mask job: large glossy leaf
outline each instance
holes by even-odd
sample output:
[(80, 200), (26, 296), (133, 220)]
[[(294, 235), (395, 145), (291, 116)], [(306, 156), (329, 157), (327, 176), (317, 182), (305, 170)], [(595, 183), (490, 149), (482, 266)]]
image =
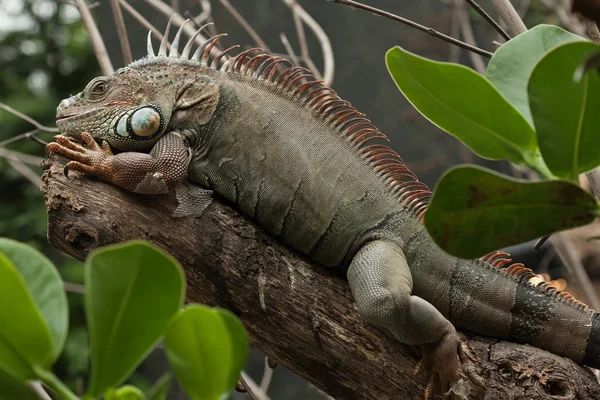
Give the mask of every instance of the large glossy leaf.
[(0, 251), (0, 367), (15, 377), (23, 380), (35, 378), (34, 368), (46, 369), (50, 367), (53, 357), (52, 338), (49, 329), (36, 306), (32, 297), (27, 289), (25, 282), (12, 262)]
[(600, 141), (598, 137), (600, 126), (600, 77), (595, 70), (587, 72), (580, 81), (574, 79), (575, 72), (587, 57), (600, 49), (600, 45), (590, 42), (575, 42), (562, 45), (549, 52), (536, 66), (531, 75), (528, 87), (530, 106), (537, 134), (540, 150), (548, 167), (555, 175), (575, 181), (579, 173), (586, 172), (600, 165)]
[(16, 378), (0, 367), (0, 400), (40, 400), (29, 387), (26, 383)]
[(223, 398), (234, 389), (237, 381), (246, 361), (248, 350), (247, 336), (241, 322), (232, 314), (226, 310), (214, 309), (199, 305), (193, 305), (188, 307), (175, 316), (167, 329), (164, 343), (167, 356), (172, 369), (186, 393), (196, 400), (215, 400)]
[(486, 76), (489, 80), (503, 95), (529, 122), (533, 127), (533, 121), (530, 110), (527, 89), (529, 78), (535, 66), (545, 53), (561, 44), (577, 41), (584, 41), (585, 39), (556, 26), (550, 25), (539, 25), (515, 37), (496, 50), (487, 67)]
[(397, 47), (387, 51), (386, 61), (388, 69), (399, 88), (416, 109), (432, 122), (465, 143), (471, 150), (482, 157), (495, 160), (506, 159), (518, 164), (539, 164), (535, 133), (530, 125), (521, 114), (508, 103), (498, 91), (485, 77), (466, 67), (456, 64), (432, 61), (408, 52)]
[(23, 278), (36, 305), (49, 328), (53, 340), (53, 354), (52, 361), (56, 360), (62, 351), (68, 332), (68, 306), (63, 282), (57, 270), (50, 260), (33, 248), (25, 244), (5, 238), (0, 238), (0, 249), (12, 262)]
[(437, 186), (431, 203), (425, 214), (424, 223), (433, 240), (443, 249), (453, 255), (464, 258), (475, 258), (497, 249), (534, 239), (538, 237), (558, 231), (586, 224), (592, 221), (600, 212), (592, 196), (577, 186), (561, 180), (535, 182), (516, 180), (482, 168), (466, 166), (452, 169), (443, 176)]
[(179, 309), (183, 303), (185, 284), (182, 269), (174, 259), (153, 246), (143, 242), (134, 241), (101, 249), (90, 255), (85, 264), (85, 279), (86, 283), (85, 302), (88, 321), (91, 350), (91, 377), (88, 394), (95, 397), (122, 382), (154, 347), (162, 335), (170, 319)]

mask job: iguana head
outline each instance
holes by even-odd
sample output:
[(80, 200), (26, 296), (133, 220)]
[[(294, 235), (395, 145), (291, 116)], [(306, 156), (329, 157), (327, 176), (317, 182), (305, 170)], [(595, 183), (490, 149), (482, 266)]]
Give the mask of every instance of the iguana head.
[[(172, 43), (170, 55), (166, 55), (166, 43), (164, 39), (158, 57), (153, 54), (149, 37), (149, 52), (148, 56), (116, 71), (110, 76), (98, 77), (89, 82), (82, 92), (61, 101), (57, 109), (57, 127), (63, 135), (79, 139), (82, 132), (87, 132), (98, 141), (107, 141), (113, 148), (123, 151), (148, 151), (163, 134), (174, 129), (190, 129), (208, 122), (212, 116), (219, 99), (219, 87), (214, 79), (206, 74), (207, 68), (196, 60), (187, 58), (194, 38), (190, 39), (180, 58), (177, 54), (177, 46), (181, 32), (181, 28)], [(163, 36), (167, 39), (169, 27)]]

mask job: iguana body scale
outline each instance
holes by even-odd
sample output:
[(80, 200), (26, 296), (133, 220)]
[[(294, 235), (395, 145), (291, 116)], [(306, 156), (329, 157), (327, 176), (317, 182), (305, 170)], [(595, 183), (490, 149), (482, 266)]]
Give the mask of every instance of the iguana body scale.
[(405, 167), (397, 153), (376, 142), (386, 138), (368, 120), (301, 67), (282, 68), (282, 58), (246, 51), (221, 63), (229, 48), (209, 64), (208, 55), (219, 37), (211, 38), (189, 59), (191, 39), (180, 57), (177, 53), (180, 30), (168, 56), (164, 40), (156, 57), (149, 40), (149, 56), (105, 77), (92, 81), (82, 93), (62, 101), (57, 110), (57, 125), (63, 134), (86, 141), (87, 149), (60, 136), (47, 148), (71, 159), (68, 166), (138, 193), (165, 193), (175, 189), (180, 204), (175, 215), (199, 215), (210, 200), (210, 190), (220, 194), (279, 240), (323, 266), (345, 271), (360, 312), (368, 321), (386, 328), (403, 343), (423, 345), (441, 379), (451, 381), (458, 379), (460, 344), (454, 327), (480, 334), (534, 345), (592, 367), (600, 367), (600, 319), (596, 313), (566, 294), (544, 283), (533, 285), (528, 280), (535, 275), (520, 264), (511, 264), (507, 254), (498, 251), (478, 260), (463, 260), (448, 255), (433, 243), (421, 222), (431, 192)]

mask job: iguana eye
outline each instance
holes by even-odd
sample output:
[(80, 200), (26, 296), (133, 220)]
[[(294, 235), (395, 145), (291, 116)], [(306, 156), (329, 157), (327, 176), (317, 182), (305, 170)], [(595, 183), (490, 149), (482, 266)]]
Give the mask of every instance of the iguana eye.
[(87, 97), (91, 100), (95, 100), (106, 93), (108, 88), (108, 84), (104, 79), (100, 79), (91, 83), (87, 91)]

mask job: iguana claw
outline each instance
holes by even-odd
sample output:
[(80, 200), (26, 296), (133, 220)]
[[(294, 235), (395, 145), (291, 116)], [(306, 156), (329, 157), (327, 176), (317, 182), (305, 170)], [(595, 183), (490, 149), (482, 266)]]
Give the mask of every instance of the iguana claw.
[(74, 170), (102, 178), (110, 175), (110, 164), (107, 160), (113, 155), (112, 151), (107, 143), (104, 141), (101, 148), (91, 135), (85, 132), (80, 135), (87, 147), (72, 141), (67, 137), (63, 135), (58, 135), (54, 137), (55, 141), (47, 145), (47, 151), (51, 151), (70, 159), (64, 169), (64, 174), (68, 177), (69, 170)]
[(416, 375), (424, 371), (429, 375), (429, 380), (425, 392), (425, 400), (431, 399), (434, 393), (436, 378), (440, 379), (443, 393), (447, 393), (450, 388), (450, 384), (459, 380), (463, 355), (461, 341), (455, 330), (443, 336), (437, 343), (433, 343), (422, 345), (423, 354), (421, 359), (417, 364), (414, 371)]

